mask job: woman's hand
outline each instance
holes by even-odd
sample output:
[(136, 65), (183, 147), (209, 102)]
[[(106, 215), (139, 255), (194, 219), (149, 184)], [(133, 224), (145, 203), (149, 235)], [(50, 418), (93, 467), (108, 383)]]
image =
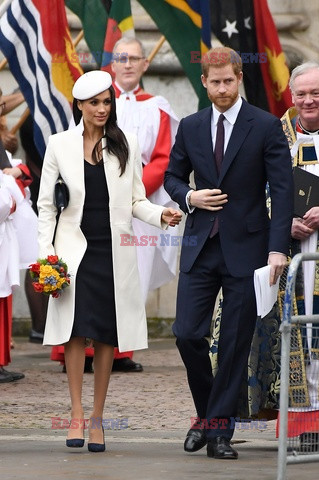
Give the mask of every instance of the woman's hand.
[(170, 226), (174, 227), (174, 226), (179, 224), (182, 218), (182, 213), (175, 209), (171, 208), (165, 208), (162, 213), (161, 217), (162, 221)]

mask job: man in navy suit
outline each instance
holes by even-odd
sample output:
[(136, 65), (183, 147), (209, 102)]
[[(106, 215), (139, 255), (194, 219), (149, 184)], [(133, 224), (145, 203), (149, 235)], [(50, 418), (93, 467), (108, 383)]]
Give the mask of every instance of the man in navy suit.
[[(180, 264), (176, 320), (173, 326), (176, 342), (187, 371), (189, 385), (197, 412), (197, 420), (188, 433), (184, 445), (185, 451), (194, 452), (207, 444), (207, 456), (235, 460), (239, 455), (229, 444), (234, 432), (239, 390), (243, 381), (257, 314), (253, 280), (254, 270), (267, 264), (271, 266), (269, 283), (274, 285), (287, 263), (287, 257), (293, 211), (293, 182), (289, 149), (279, 119), (268, 113), (247, 103), (238, 93), (243, 76), (240, 56), (230, 48), (219, 47), (209, 50), (202, 60), (202, 82), (213, 105), (181, 120), (165, 177), (165, 188), (171, 197), (187, 215)], [(222, 317), (218, 353), (218, 372), (213, 378), (209, 352), (209, 337), (213, 310), (220, 287), (223, 295)], [(266, 207), (265, 188), (268, 181), (271, 195), (272, 213), (270, 221)], [(195, 190), (189, 187), (189, 176), (194, 172)]]

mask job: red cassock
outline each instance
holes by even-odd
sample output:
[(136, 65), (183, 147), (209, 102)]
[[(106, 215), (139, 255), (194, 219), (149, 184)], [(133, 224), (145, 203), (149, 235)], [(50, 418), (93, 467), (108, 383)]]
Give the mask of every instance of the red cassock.
[(4, 298), (0, 298), (0, 366), (7, 366), (11, 362), (10, 349), (11, 340), (12, 318), (12, 295)]

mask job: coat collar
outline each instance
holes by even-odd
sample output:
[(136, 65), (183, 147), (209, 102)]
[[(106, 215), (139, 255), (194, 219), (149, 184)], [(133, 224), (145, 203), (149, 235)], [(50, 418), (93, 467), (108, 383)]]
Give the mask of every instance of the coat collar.
[(211, 131), (211, 125), (212, 107), (208, 107), (200, 111), (198, 116), (199, 138), (200, 145), (202, 145), (202, 149), (207, 166), (208, 175), (215, 180), (215, 184), (219, 185), (223, 179), (234, 159), (238, 151), (245, 140), (252, 126), (251, 122), (254, 117), (247, 102), (243, 99), (242, 105), (239, 112), (225, 153), (219, 178), (218, 177), (213, 153), (213, 149)]

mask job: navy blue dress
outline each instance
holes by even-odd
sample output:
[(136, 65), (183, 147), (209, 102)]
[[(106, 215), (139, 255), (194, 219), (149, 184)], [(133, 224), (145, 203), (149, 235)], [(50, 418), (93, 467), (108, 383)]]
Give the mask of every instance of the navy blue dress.
[(76, 279), (75, 298), (75, 314), (71, 337), (84, 337), (115, 346), (118, 346), (117, 336), (112, 255), (112, 246), (109, 213), (109, 197), (103, 163), (93, 165), (84, 160), (85, 182), (85, 199), (81, 229), (87, 241), (87, 248), (78, 270)]

